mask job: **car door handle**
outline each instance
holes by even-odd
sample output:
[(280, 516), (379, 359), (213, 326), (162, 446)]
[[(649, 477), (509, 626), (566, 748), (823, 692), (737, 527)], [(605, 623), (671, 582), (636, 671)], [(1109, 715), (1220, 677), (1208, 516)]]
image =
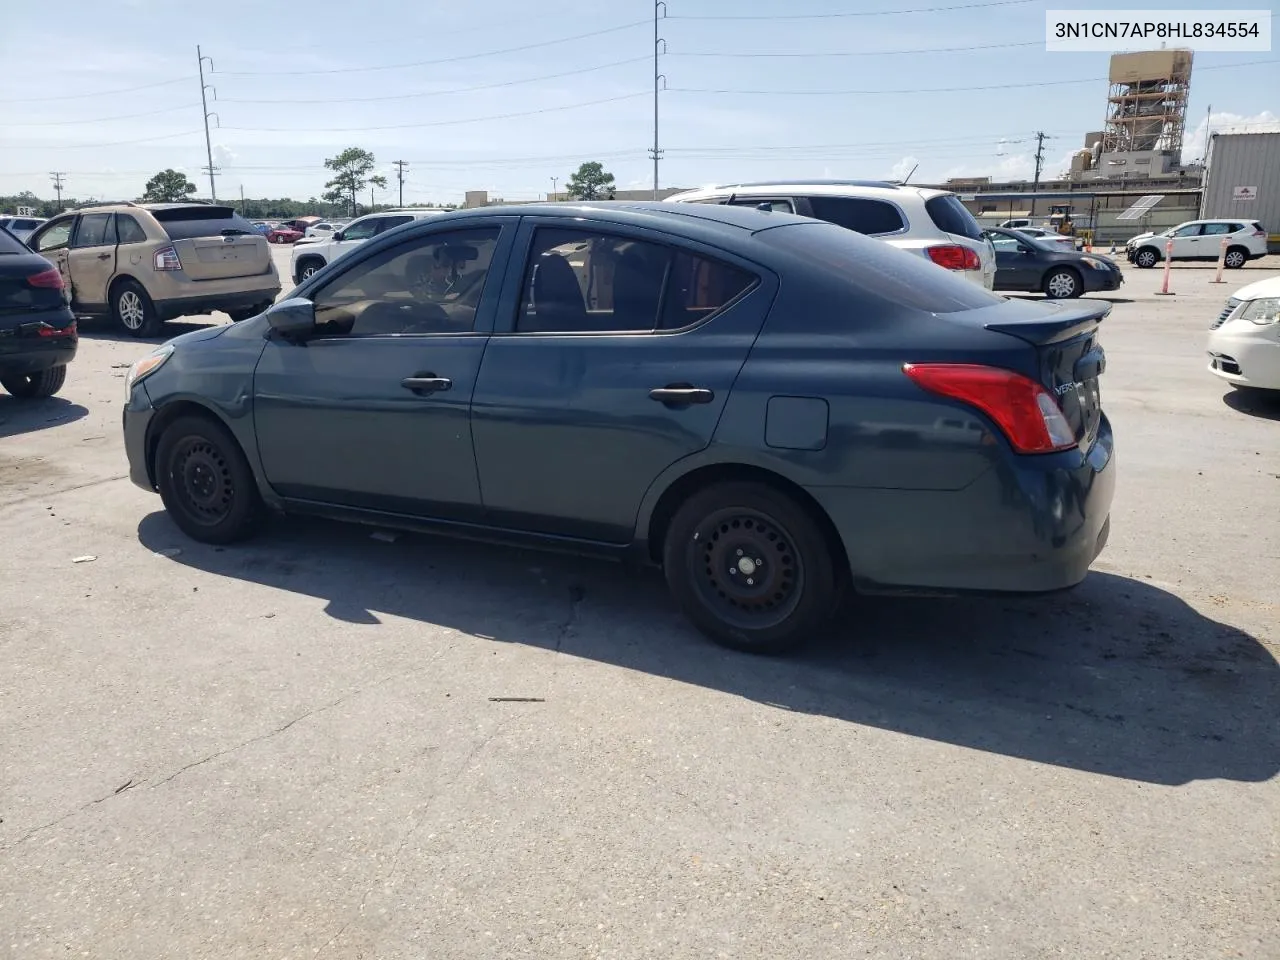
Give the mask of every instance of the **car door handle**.
[(425, 374), (406, 378), (401, 381), (401, 386), (406, 389), (418, 394), (425, 394), (449, 390), (452, 386), (452, 379), (437, 377), (431, 374)]
[(110, 253), (104, 253), (97, 254), (97, 259), (101, 260), (105, 260), (110, 259), (111, 255)]
[(694, 387), (687, 384), (670, 384), (665, 387), (650, 390), (648, 395), (650, 399), (672, 406), (711, 403), (714, 399), (714, 393), (711, 389)]

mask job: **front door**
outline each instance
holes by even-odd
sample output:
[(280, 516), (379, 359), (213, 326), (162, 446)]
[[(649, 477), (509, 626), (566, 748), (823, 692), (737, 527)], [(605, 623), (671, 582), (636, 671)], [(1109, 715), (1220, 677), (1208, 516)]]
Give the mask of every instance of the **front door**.
[(68, 258), (73, 306), (78, 309), (103, 310), (107, 303), (107, 288), (116, 268), (116, 233), (113, 214), (107, 213), (82, 214), (71, 240)]
[(35, 232), (28, 242), (28, 246), (49, 260), (60, 272), (67, 290), (71, 289), (69, 265), (69, 254), (71, 239), (77, 215), (71, 214), (60, 218), (55, 218)]
[(1202, 243), (1201, 238), (1202, 224), (1191, 224), (1178, 228), (1172, 235), (1172, 256), (1175, 260), (1201, 256), (1200, 249)]
[(525, 251), (523, 271), (509, 271), (494, 335), (485, 354), (472, 406), (472, 430), (485, 510), (491, 522), (518, 529), (618, 543), (630, 540), (644, 492), (667, 467), (709, 445), (731, 388), (764, 321), (776, 290), (776, 278), (759, 268), (656, 232), (578, 222), (570, 230), (529, 216), (522, 226), (516, 251)]
[(496, 291), (514, 232), (514, 219), (500, 226), (435, 231), (367, 255), (362, 251), (315, 294), (316, 333), (302, 345), (271, 339), (254, 371), (254, 417), (262, 468), (271, 486), (284, 497), (407, 514), (465, 520), (477, 517), (480, 501), (469, 422), (469, 406), (493, 318)]

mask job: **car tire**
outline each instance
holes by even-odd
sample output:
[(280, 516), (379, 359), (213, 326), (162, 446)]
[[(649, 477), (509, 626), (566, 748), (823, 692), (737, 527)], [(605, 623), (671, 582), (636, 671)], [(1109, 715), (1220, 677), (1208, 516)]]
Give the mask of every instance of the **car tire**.
[(21, 374), (0, 378), (0, 384), (12, 397), (24, 399), (47, 398), (57, 393), (65, 383), (66, 375), (66, 366), (62, 365), (31, 374)]
[(207, 417), (183, 416), (164, 429), (156, 449), (154, 473), (164, 506), (176, 525), (193, 540), (211, 544), (226, 544), (244, 539), (252, 535), (261, 523), (264, 509), (251, 467), (238, 443), (226, 428)]
[(127, 279), (118, 282), (112, 289), (111, 296), (112, 315), (117, 323), (134, 337), (144, 338), (160, 336), (163, 322), (158, 315), (151, 299), (143, 287), (135, 281)]
[(1160, 254), (1155, 250), (1151, 248), (1141, 248), (1134, 256), (1134, 262), (1136, 266), (1145, 269), (1153, 268), (1159, 262), (1161, 258)]
[(1083, 283), (1078, 273), (1072, 269), (1064, 268), (1059, 268), (1053, 270), (1045, 276), (1042, 284), (1044, 293), (1051, 299), (1070, 299), (1079, 297), (1083, 292)]
[(1231, 247), (1226, 252), (1223, 261), (1225, 267), (1229, 269), (1239, 269), (1244, 267), (1249, 259), (1249, 252), (1244, 247)]
[(324, 261), (317, 258), (309, 258), (302, 261), (299, 265), (297, 271), (297, 282), (302, 283), (309, 279), (316, 273), (325, 266)]
[(735, 482), (713, 485), (689, 497), (673, 516), (663, 541), (663, 568), (668, 587), (679, 608), (704, 634), (723, 646), (750, 653), (777, 654), (796, 651), (826, 624), (834, 612), (839, 595), (837, 570), (830, 546), (819, 525), (797, 501), (771, 487), (759, 483)]

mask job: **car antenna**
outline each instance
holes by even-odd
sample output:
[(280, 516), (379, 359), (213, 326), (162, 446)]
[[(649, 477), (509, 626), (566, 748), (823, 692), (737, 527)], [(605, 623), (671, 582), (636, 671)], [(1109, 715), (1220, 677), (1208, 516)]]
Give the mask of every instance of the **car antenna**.
[(919, 164), (917, 163), (911, 170), (907, 175), (901, 182), (902, 185), (906, 185), (910, 179), (910, 178), (918, 168)]

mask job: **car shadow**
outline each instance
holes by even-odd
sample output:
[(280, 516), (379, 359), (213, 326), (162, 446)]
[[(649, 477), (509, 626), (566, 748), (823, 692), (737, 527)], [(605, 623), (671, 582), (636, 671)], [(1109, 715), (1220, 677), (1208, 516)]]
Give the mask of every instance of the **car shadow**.
[(1257, 390), (1242, 390), (1231, 389), (1224, 394), (1222, 402), (1235, 411), (1259, 418), (1276, 421), (1280, 421), (1280, 391), (1269, 392)]
[(522, 643), (701, 686), (791, 711), (823, 716), (1036, 762), (1151, 783), (1178, 784), (1201, 779), (1264, 781), (1280, 771), (1280, 729), (1274, 707), (1280, 700), (1280, 666), (1259, 640), (1205, 616), (1174, 595), (1142, 581), (1096, 572), (1072, 592), (1031, 598), (902, 599), (859, 598), (850, 604), (835, 635), (794, 658), (768, 659), (727, 651), (704, 640), (674, 611), (659, 575), (581, 559), (404, 534), (391, 543), (371, 538), (368, 527), (305, 519), (279, 519), (254, 542), (221, 549), (196, 543), (182, 535), (162, 511), (139, 522), (140, 543), (178, 563), (213, 574), (318, 598), (329, 616), (350, 623), (377, 624), (383, 614), (456, 629), (482, 643)]
[(160, 335), (156, 337), (136, 337), (120, 327), (115, 321), (107, 318), (80, 319), (77, 323), (81, 339), (111, 341), (149, 343), (160, 343), (184, 334), (212, 326), (220, 325), (226, 321), (203, 317), (167, 321), (163, 326)]
[(76, 421), (86, 416), (89, 411), (83, 406), (57, 396), (37, 399), (19, 399), (0, 392), (0, 439), (50, 428)]
[[(1053, 299), (1044, 294), (1028, 292), (995, 291), (1001, 295), (1011, 299), (1017, 299), (1038, 302), (1046, 302)], [(1136, 302), (1132, 299), (1108, 296), (1104, 293), (1086, 293), (1080, 298), (1075, 299), (1099, 300), (1114, 304), (1130, 304)], [(1069, 300), (1056, 302), (1071, 302)]]

